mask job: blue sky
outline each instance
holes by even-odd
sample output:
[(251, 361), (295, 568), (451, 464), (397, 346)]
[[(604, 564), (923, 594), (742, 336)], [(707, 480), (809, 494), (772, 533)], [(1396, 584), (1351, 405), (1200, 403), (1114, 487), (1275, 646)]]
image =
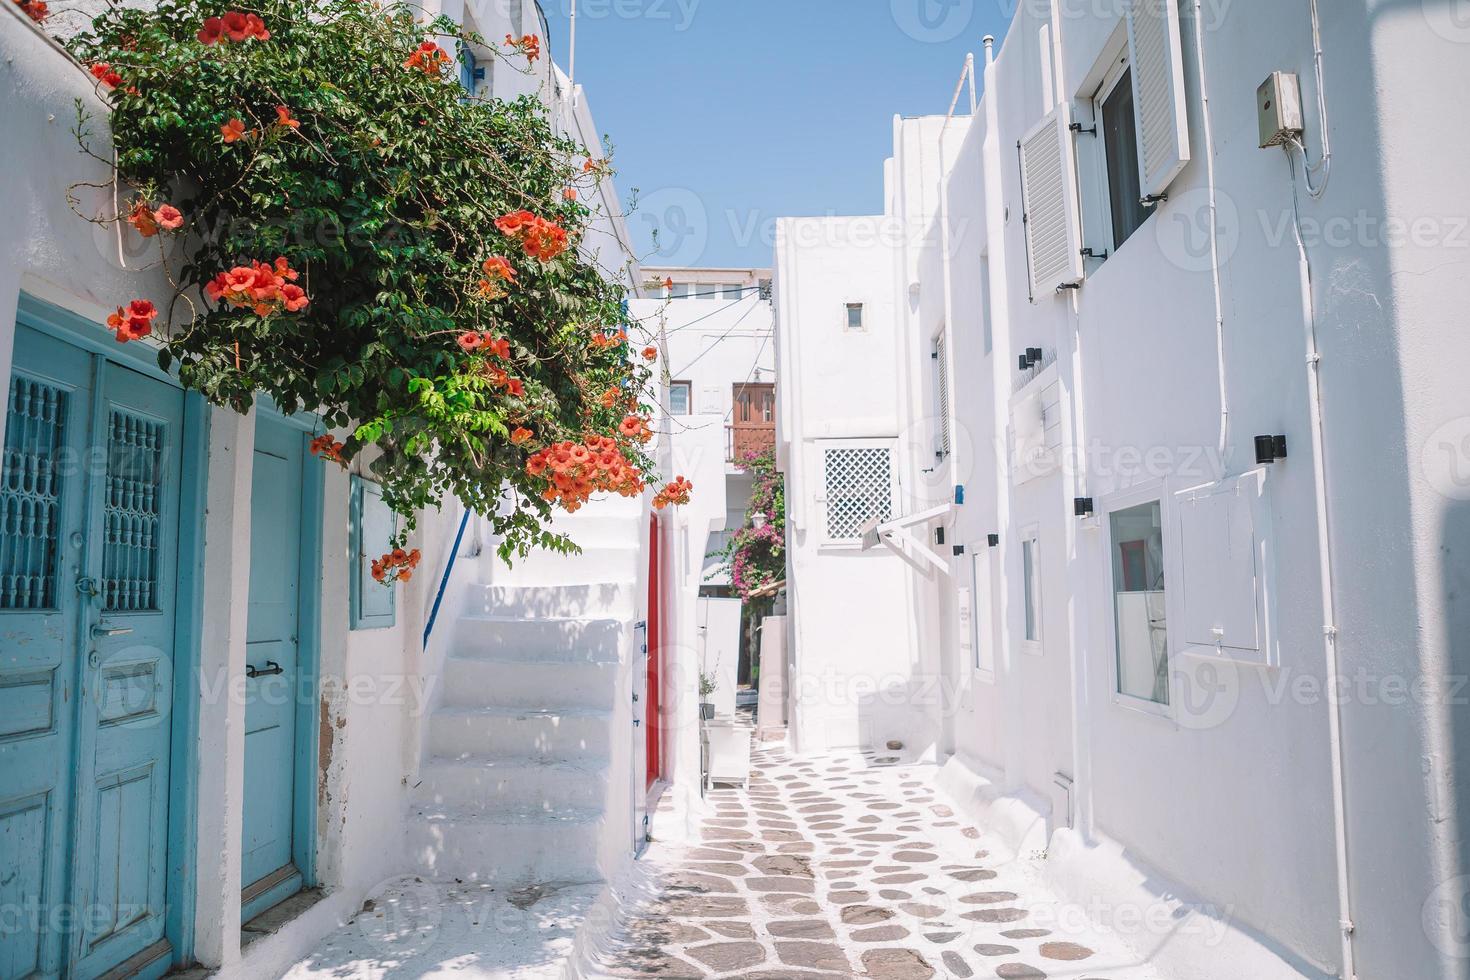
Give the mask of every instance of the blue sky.
[[(598, 126), (615, 142), (618, 189), (628, 207), (637, 187), (641, 205), (628, 220), (645, 265), (768, 266), (773, 222), (781, 216), (874, 213), (882, 208), (882, 162), (891, 152), (891, 117), (946, 111), (968, 51), (984, 55), (980, 39), (988, 32), (1001, 39), (1016, 0), (578, 0), (577, 81), (585, 86)], [(541, 0), (550, 25), (552, 54), (564, 70), (568, 65), (570, 0)], [(658, 226), (661, 252), (655, 252), (653, 227)]]

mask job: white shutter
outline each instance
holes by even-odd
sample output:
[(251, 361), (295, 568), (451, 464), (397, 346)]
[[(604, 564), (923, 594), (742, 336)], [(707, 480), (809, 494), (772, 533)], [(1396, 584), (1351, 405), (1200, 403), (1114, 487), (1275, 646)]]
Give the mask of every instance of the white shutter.
[(1162, 195), (1190, 158), (1188, 126), (1183, 74), (1183, 58), (1178, 0), (1127, 0), (1127, 22), (1132, 81), (1134, 92), (1141, 192), (1146, 197)]
[(1042, 297), (1052, 295), (1059, 286), (1078, 283), (1083, 275), (1075, 184), (1074, 157), (1067, 104), (1058, 106), (1023, 138), (1020, 146), (1026, 240), (1033, 302)]

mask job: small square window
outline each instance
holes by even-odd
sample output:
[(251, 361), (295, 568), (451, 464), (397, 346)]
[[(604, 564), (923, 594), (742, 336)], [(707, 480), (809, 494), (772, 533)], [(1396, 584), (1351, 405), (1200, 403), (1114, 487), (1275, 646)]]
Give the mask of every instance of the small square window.
[(847, 303), (846, 308), (845, 328), (849, 331), (861, 331), (865, 329), (864, 312), (864, 305), (860, 303)]
[(744, 297), (746, 288), (738, 284), (726, 284), (721, 287), (721, 298), (728, 301), (740, 299)]
[(397, 531), (397, 518), (385, 502), (379, 485), (355, 476), (351, 480), (350, 540), (353, 563), (350, 586), (350, 629), (355, 630), (387, 628), (395, 624), (396, 585), (375, 582), (371, 574), (371, 563), (392, 549), (392, 539)]
[(1022, 551), (1024, 602), (1024, 638), (1026, 642), (1039, 644), (1041, 640), (1041, 590), (1039, 560), (1039, 540), (1034, 536), (1023, 540)]
[(1116, 693), (1163, 705), (1169, 704), (1169, 690), (1162, 519), (1159, 500), (1112, 512), (1109, 519), (1114, 603), (1117, 677)]
[(691, 414), (691, 398), (692, 383), (688, 381), (672, 381), (669, 388), (670, 408), (670, 414), (677, 416), (686, 416)]
[(678, 299), (683, 299), (688, 298), (693, 290), (693, 284), (675, 282), (672, 286), (669, 294), (671, 298)]
[(1139, 228), (1149, 215), (1149, 210), (1141, 201), (1135, 104), (1130, 68), (1125, 70), (1100, 102), (1101, 130), (1107, 174), (1113, 245), (1115, 251)]

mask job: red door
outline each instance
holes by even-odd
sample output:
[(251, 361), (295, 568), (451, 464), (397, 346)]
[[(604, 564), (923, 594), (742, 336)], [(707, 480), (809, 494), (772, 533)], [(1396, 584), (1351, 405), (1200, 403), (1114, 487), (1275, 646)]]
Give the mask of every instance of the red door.
[(647, 632), (648, 652), (645, 719), (647, 788), (651, 787), (661, 774), (660, 743), (660, 672), (662, 628), (661, 623), (660, 526), (657, 514), (651, 517), (649, 575), (649, 589), (647, 607)]

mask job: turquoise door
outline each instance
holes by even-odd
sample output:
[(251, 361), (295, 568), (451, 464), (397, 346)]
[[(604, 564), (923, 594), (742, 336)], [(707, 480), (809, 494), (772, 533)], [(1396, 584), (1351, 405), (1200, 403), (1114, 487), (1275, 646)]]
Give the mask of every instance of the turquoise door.
[(17, 913), (0, 927), (0, 977), (60, 976), (90, 980), (131, 959), (161, 973), (172, 958), (164, 934), (167, 899), (170, 733), (175, 649), (183, 395), (179, 390), (28, 328), (18, 325), (8, 397), (3, 474), (0, 478), (0, 905)]
[(246, 716), (242, 872), (242, 915), (246, 921), (303, 887), (296, 831), (298, 719), (303, 698), (312, 699), (315, 693), (301, 689), (299, 663), (303, 597), (302, 580), (305, 435), (260, 411), (256, 431), (252, 487), (251, 562), (247, 632)]

